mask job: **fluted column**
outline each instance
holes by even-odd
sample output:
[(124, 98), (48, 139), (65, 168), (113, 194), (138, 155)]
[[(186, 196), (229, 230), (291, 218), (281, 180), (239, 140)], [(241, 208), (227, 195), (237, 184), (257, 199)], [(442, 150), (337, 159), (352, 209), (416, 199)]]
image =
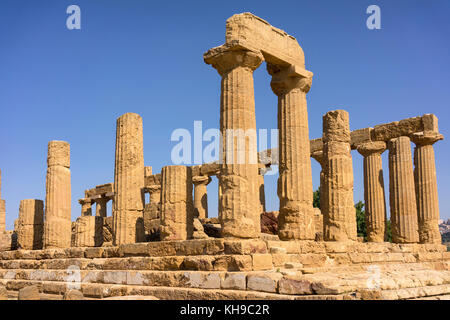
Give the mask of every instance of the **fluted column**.
[(132, 113), (127, 113), (117, 119), (116, 142), (115, 165), (114, 188), (113, 217), (114, 244), (118, 245), (126, 243), (131, 243), (143, 241), (144, 236), (143, 213), (144, 203), (145, 199), (144, 194), (144, 167), (143, 144), (143, 128), (142, 119), (138, 114)]
[(17, 223), (17, 230), (16, 228), (18, 248), (27, 250), (42, 249), (43, 240), (44, 218), (44, 204), (42, 200), (30, 199), (20, 200), (19, 213), (19, 217)]
[(44, 240), (43, 242), (44, 248), (67, 248), (71, 246), (71, 184), (70, 161), (70, 147), (69, 143), (62, 141), (49, 141), (48, 148), (46, 187), (45, 215), (44, 230)]
[(208, 176), (196, 176), (192, 178), (194, 186), (194, 217), (201, 219), (204, 218), (208, 218), (208, 212), (207, 189), (207, 185), (213, 180)]
[(439, 207), (437, 186), (435, 160), (433, 144), (438, 141), (444, 139), (441, 134), (433, 132), (422, 132), (411, 135), (411, 140), (415, 143), (414, 158), (414, 171), (416, 194), (417, 200), (418, 222), (419, 239), (420, 243), (441, 243), (442, 239), (439, 230)]
[(349, 116), (347, 112), (343, 110), (337, 110), (326, 113), (323, 117), (323, 127), (324, 159), (325, 163), (324, 174), (324, 185), (326, 186), (324, 192), (324, 240), (327, 241), (337, 241), (356, 240), (357, 236), (356, 225), (356, 216), (353, 198), (353, 172), (350, 142)]
[(386, 209), (382, 161), (381, 155), (386, 149), (386, 143), (382, 141), (363, 143), (357, 147), (358, 152), (364, 157), (364, 190), (365, 212), (367, 235), (367, 240), (370, 242), (384, 242), (386, 239)]
[(310, 89), (312, 78), (312, 73), (308, 72), (307, 77), (290, 75), (290, 68), (268, 64), (268, 71), (272, 75), (271, 88), (278, 97), (279, 162), (278, 196), (280, 200), (280, 212), (278, 218), (278, 234), (281, 240), (314, 239), (315, 235), (313, 204), (313, 196), (308, 119), (306, 95)]
[(392, 139), (388, 142), (389, 154), (389, 182), (392, 238), (394, 243), (416, 243), (419, 241), (418, 232), (418, 221), (414, 180), (410, 140), (408, 137), (404, 136)]
[(110, 200), (106, 197), (101, 197), (97, 199), (95, 199), (96, 209), (96, 216), (99, 217), (107, 217), (107, 202)]
[(253, 76), (253, 72), (263, 61), (262, 53), (238, 49), (234, 50), (219, 47), (212, 49), (204, 55), (205, 62), (212, 65), (222, 77), (221, 87), (220, 127), (222, 135), (222, 148), (219, 181), (219, 218), (222, 228), (222, 235), (226, 237), (247, 238), (256, 238), (260, 236), (260, 215), (258, 211), (258, 171), (255, 108)]
[(163, 167), (161, 173), (162, 177), (161, 186), (161, 240), (182, 240), (191, 239), (193, 234), (193, 210), (192, 187), (192, 182), (191, 169), (185, 166), (177, 165), (175, 166), (167, 166)]
[(79, 204), (81, 204), (81, 216), (91, 216), (92, 214), (92, 200), (88, 198), (83, 198), (78, 200)]

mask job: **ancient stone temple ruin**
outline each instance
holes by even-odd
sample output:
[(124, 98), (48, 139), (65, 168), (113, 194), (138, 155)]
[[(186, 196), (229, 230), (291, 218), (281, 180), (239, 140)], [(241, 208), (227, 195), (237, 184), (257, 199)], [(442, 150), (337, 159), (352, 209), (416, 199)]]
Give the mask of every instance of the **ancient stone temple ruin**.
[[(114, 181), (105, 182), (85, 191), (84, 198), (78, 200), (82, 210), (75, 222), (71, 222), (70, 146), (68, 142), (52, 141), (48, 144), (46, 200), (22, 199), (14, 231), (5, 231), (5, 200), (0, 200), (0, 285), (4, 285), (12, 298), (22, 289), (35, 284), (40, 299), (67, 297), (70, 290), (77, 290), (86, 298), (95, 299), (119, 296), (152, 296), (162, 299), (402, 299), (450, 297), (450, 254), (442, 244), (438, 227), (439, 209), (433, 144), (444, 137), (439, 133), (437, 116), (429, 114), (350, 131), (351, 115), (342, 109), (325, 112), (322, 120), (323, 136), (310, 141), (308, 125), (307, 96), (314, 74), (306, 69), (304, 53), (296, 39), (250, 13), (233, 15), (226, 23), (226, 40), (223, 45), (211, 49), (204, 54), (205, 63), (212, 66), (220, 75), (220, 128), (223, 140), (220, 161), (193, 166), (167, 165), (158, 174), (144, 164), (142, 117), (128, 112), (117, 119)], [(264, 61), (271, 78), (271, 87), (278, 100), (278, 148), (257, 153), (256, 132), (253, 73)], [(354, 174), (363, 174), (367, 239), (358, 238), (353, 193)], [(279, 213), (265, 213), (264, 174), (272, 165), (279, 165), (278, 191)], [(213, 176), (219, 180), (218, 218), (209, 218), (207, 190)], [(320, 182), (321, 209), (313, 207), (311, 157), (321, 165)], [(389, 155), (389, 181), (383, 181), (382, 155), (386, 150)], [(244, 147), (235, 143), (237, 131), (250, 132)], [(353, 170), (354, 161), (364, 161), (364, 171), (360, 173)], [(264, 220), (274, 216), (274, 228), (266, 228)], [(387, 242), (389, 220), (393, 242)], [(108, 201), (112, 201), (112, 213), (107, 213)], [(385, 198), (389, 201), (389, 215)]]

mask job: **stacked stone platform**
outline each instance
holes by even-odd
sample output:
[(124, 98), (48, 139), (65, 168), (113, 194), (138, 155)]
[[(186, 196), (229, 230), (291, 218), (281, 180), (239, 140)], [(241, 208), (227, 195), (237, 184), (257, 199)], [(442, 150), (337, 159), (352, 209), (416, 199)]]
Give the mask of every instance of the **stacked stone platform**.
[[(450, 294), (450, 254), (444, 246), (431, 244), (400, 244), (382, 243), (291, 241), (272, 240), (268, 238), (261, 240), (237, 240), (215, 239), (157, 242), (130, 244), (108, 247), (5, 251), (0, 253), (0, 285), (4, 285), (11, 292), (36, 283), (42, 292), (56, 299), (71, 286), (77, 285), (86, 297), (95, 299), (130, 295), (155, 296), (161, 299), (362, 299), (366, 298), (407, 299), (426, 297), (442, 298)], [(368, 284), (376, 279), (376, 290), (367, 290)]]

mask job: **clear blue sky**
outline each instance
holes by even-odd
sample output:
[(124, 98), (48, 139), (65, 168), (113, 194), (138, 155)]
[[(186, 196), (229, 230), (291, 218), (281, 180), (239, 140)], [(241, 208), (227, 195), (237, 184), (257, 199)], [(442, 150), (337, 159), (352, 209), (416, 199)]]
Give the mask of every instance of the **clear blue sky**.
[[(315, 73), (308, 99), (310, 138), (320, 137), (322, 133), (322, 115), (332, 109), (346, 109), (350, 114), (351, 130), (429, 113), (438, 115), (441, 133), (450, 138), (450, 77), (450, 19), (450, 4), (449, 0), (417, 1), (259, 1), (102, 1), (66, 0), (40, 1), (2, 0), (0, 4), (0, 167), (2, 171), (2, 197), (7, 203), (7, 228), (11, 229), (18, 214), (19, 200), (30, 198), (45, 199), (45, 183), (47, 143), (51, 140), (65, 140), (71, 143), (72, 177), (72, 219), (76, 219), (81, 211), (77, 200), (83, 196), (85, 189), (113, 180), (116, 118), (127, 112), (135, 112), (143, 116), (145, 163), (159, 172), (162, 166), (170, 164), (170, 150), (176, 144), (170, 141), (171, 132), (178, 127), (193, 130), (194, 120), (203, 120), (203, 129), (219, 127), (220, 77), (214, 69), (203, 62), (202, 54), (210, 48), (223, 44), (225, 35), (225, 19), (236, 13), (251, 12), (296, 37), (305, 52), (307, 69)], [(277, 100), (269, 85), (270, 79), (263, 64), (255, 73), (256, 118), (258, 128), (276, 128)], [(441, 218), (450, 218), (450, 189), (449, 142), (445, 139), (435, 145)], [(66, 7), (75, 3), (81, 7), (81, 30), (67, 30), (66, 25)], [(366, 7), (374, 3), (381, 7), (381, 30), (367, 30), (366, 25)], [(355, 200), (363, 200), (362, 157), (354, 151)], [(277, 210), (276, 176), (266, 177), (266, 194), (269, 210)], [(216, 180), (208, 186), (211, 214), (217, 216), (217, 185)], [(319, 185), (319, 165), (312, 160), (314, 187)], [(383, 154), (386, 188), (388, 187), (387, 155)]]

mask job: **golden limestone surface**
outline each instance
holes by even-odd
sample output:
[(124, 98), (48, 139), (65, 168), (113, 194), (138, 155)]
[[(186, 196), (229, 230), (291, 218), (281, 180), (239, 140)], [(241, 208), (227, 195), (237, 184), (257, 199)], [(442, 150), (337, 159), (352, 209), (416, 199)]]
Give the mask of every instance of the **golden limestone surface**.
[(223, 150), (219, 179), (220, 187), (219, 210), (219, 217), (222, 227), (222, 233), (223, 237), (258, 238), (260, 231), (259, 213), (254, 209), (258, 207), (259, 199), (256, 129), (253, 72), (260, 65), (263, 60), (261, 53), (241, 49), (231, 50), (226, 47), (221, 50), (212, 50), (205, 54), (205, 62), (212, 65), (222, 77), (221, 88), (220, 126), (223, 138)]
[(42, 249), (42, 238), (44, 226), (44, 203), (42, 200), (30, 199), (20, 200), (19, 217), (16, 230), (17, 236), (18, 248), (30, 250), (35, 249)]
[(421, 243), (441, 243), (441, 237), (438, 226), (439, 216), (439, 206), (437, 186), (436, 176), (435, 157), (433, 146), (434, 143), (444, 138), (440, 133), (429, 131), (424, 132), (416, 133), (411, 136), (411, 140), (415, 143), (414, 156), (414, 173), (417, 203), (419, 230), (419, 239)]
[(324, 240), (329, 241), (337, 241), (356, 240), (356, 216), (353, 197), (353, 172), (350, 142), (349, 115), (345, 110), (336, 110), (326, 113), (323, 117), (323, 134), (325, 167), (324, 172), (324, 199), (323, 199), (325, 211), (323, 211), (324, 219)]
[(192, 238), (193, 230), (193, 215), (192, 182), (191, 169), (185, 166), (167, 166), (162, 168), (161, 201), (161, 240), (184, 240)]
[(367, 235), (368, 241), (379, 242), (384, 242), (386, 239), (386, 230), (385, 226), (387, 220), (386, 213), (385, 194), (384, 185), (381, 154), (387, 149), (386, 143), (381, 141), (362, 143), (357, 149), (360, 154), (364, 157), (364, 194), (366, 221)]
[(46, 188), (45, 213), (44, 232), (43, 244), (45, 248), (65, 248), (70, 247), (71, 243), (71, 184), (70, 161), (70, 147), (69, 143), (62, 141), (50, 141), (48, 145)]
[(390, 175), (389, 180), (392, 236), (394, 242), (399, 243), (416, 243), (419, 241), (418, 232), (418, 221), (415, 188), (413, 170), (410, 138), (403, 136), (398, 138), (394, 138), (390, 140), (388, 145), (389, 149), (389, 171)]
[[(51, 140), (48, 145), (46, 191), (46, 201), (32, 199), (22, 200), (13, 231), (5, 231), (5, 200), (0, 200), (0, 300), (13, 296), (22, 299), (277, 299), (450, 299), (450, 253), (441, 243), (434, 143), (444, 138), (439, 132), (437, 116), (429, 114), (350, 131), (349, 114), (343, 110), (328, 111), (322, 118), (323, 134), (321, 138), (309, 140), (307, 94), (311, 88), (313, 73), (305, 69), (304, 52), (295, 38), (250, 13), (235, 14), (227, 20), (225, 43), (206, 52), (203, 57), (205, 62), (217, 70), (221, 78), (219, 115), (222, 137), (219, 161), (194, 165), (166, 165), (158, 172), (144, 164), (143, 141), (143, 119), (136, 113), (127, 113), (117, 118), (114, 171), (114, 182), (101, 184), (86, 190), (78, 202), (81, 206), (81, 215), (71, 223), (70, 143)], [(257, 151), (256, 117), (253, 73), (265, 60), (271, 80), (271, 89), (278, 98), (278, 148)], [(353, 194), (353, 161), (362, 161), (364, 182), (366, 238), (358, 237)], [(273, 165), (279, 165), (277, 188), (279, 211), (266, 212), (264, 175)], [(218, 218), (208, 215), (208, 189), (213, 176), (218, 179)], [(311, 157), (320, 164), (320, 199), (313, 200)], [(384, 188), (382, 155), (387, 149), (389, 153), (389, 188)], [(389, 221), (392, 229), (392, 242), (387, 242)], [(108, 215), (108, 201), (112, 201), (112, 214)], [(390, 207), (389, 214), (385, 202), (388, 195)], [(411, 142), (415, 145), (413, 162)]]
[(310, 89), (312, 77), (292, 76), (286, 67), (282, 68), (268, 63), (268, 71), (272, 75), (271, 88), (278, 97), (279, 156), (279, 168), (278, 195), (280, 199), (279, 230), (279, 236), (281, 240), (298, 239), (315, 239), (314, 218), (312, 200), (312, 181), (307, 107), (306, 94)]
[(143, 220), (144, 200), (144, 167), (143, 144), (143, 126), (142, 119), (138, 114), (132, 113), (127, 113), (117, 119), (116, 136), (115, 170), (114, 173), (114, 189), (113, 216), (114, 244), (131, 243), (142, 241), (144, 236), (144, 224)]

